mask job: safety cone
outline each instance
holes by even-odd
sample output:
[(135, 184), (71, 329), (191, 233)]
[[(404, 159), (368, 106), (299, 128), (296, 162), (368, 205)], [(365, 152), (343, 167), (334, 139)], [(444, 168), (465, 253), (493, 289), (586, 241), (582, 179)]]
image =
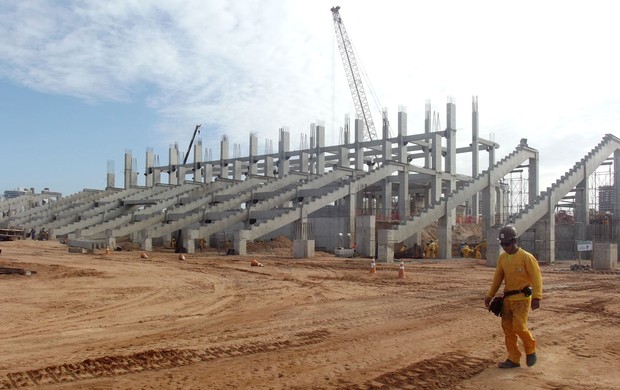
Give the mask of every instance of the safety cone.
[(401, 261), (400, 267), (399, 269), (398, 278), (406, 278), (405, 273), (404, 262)]
[(182, 261), (186, 260), (185, 259), (185, 256), (182, 254), (180, 254), (178, 259)]
[(252, 259), (251, 264), (251, 266), (257, 266), (261, 267), (264, 265), (256, 260), (256, 259)]
[(144, 259), (148, 259), (149, 258), (147, 254), (144, 252), (142, 252), (140, 256), (140, 258)]
[(376, 265), (374, 257), (371, 263), (370, 268), (369, 274), (370, 273), (371, 274), (375, 274), (376, 272)]

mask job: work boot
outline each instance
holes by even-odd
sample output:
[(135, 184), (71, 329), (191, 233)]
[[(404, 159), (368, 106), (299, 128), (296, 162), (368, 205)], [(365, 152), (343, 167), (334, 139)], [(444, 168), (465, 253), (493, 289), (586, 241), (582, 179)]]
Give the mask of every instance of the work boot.
[(537, 356), (535, 352), (527, 355), (526, 356), (526, 362), (528, 367), (530, 367), (536, 364), (537, 360)]
[(512, 361), (508, 359), (503, 362), (500, 362), (498, 365), (499, 368), (516, 368), (520, 367), (520, 364), (512, 362)]

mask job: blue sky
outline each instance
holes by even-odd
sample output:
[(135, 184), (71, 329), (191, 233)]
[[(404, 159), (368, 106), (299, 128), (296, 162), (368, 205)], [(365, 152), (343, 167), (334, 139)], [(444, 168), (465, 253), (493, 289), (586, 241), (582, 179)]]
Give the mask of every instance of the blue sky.
[[(216, 159), (222, 135), (228, 135), (231, 147), (238, 143), (245, 156), (250, 132), (258, 134), (260, 154), (266, 139), (277, 145), (279, 127), (287, 127), (291, 133), (291, 147), (295, 150), (312, 122), (325, 122), (328, 144), (336, 144), (345, 114), (355, 115), (335, 40), (330, 8), (340, 4), (342, 17), (368, 79), (367, 94), (372, 87), (381, 107), (387, 107), (394, 125), (399, 105), (407, 106), (409, 135), (423, 132), (424, 102), (429, 99), (445, 125), (445, 105), (449, 97), (457, 103), (457, 147), (469, 145), (471, 137), (471, 96), (479, 96), (480, 136), (499, 142), (498, 159), (511, 152), (523, 137), (540, 152), (542, 191), (599, 142), (606, 133), (620, 134), (620, 52), (616, 49), (620, 26), (615, 19), (619, 8), (614, 1), (466, 1), (305, 1), (285, 0), (197, 1), (104, 1), (0, 0), (0, 131), (3, 137), (1, 191), (22, 187), (47, 188), (68, 195), (86, 188), (104, 189), (109, 160), (114, 161), (117, 187), (123, 185), (124, 152), (131, 151), (141, 171), (147, 148), (152, 148), (164, 165), (170, 145), (177, 143), (185, 153), (195, 125), (202, 124), (200, 138)], [(458, 171), (470, 173), (469, 162), (461, 161)], [(379, 107), (372, 115), (379, 124)]]

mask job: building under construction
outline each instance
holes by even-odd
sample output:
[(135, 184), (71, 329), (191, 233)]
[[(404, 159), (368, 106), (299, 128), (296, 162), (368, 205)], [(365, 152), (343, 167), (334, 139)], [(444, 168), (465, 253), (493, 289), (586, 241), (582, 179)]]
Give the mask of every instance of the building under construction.
[[(451, 100), (446, 105), (446, 129), (434, 130), (430, 102), (426, 105), (424, 132), (408, 135), (407, 114), (403, 108), (398, 112), (396, 134), (390, 137), (388, 117), (383, 117), (382, 139), (366, 140), (363, 119), (355, 119), (353, 125), (345, 123), (342, 144), (325, 145), (325, 126), (312, 124), (308, 148), (291, 150), (289, 131), (280, 129), (277, 152), (259, 154), (257, 137), (250, 133), (248, 153), (244, 156), (236, 149), (234, 157), (230, 157), (227, 137), (221, 139), (219, 160), (203, 160), (203, 146), (200, 138), (193, 146), (193, 161), (182, 160), (178, 146), (170, 146), (168, 164), (159, 165), (153, 151), (147, 149), (143, 185), (139, 185), (136, 164), (130, 152), (125, 155), (124, 185), (117, 188), (113, 171), (108, 173), (106, 189), (88, 189), (59, 199), (54, 193), (31, 194), (1, 202), (1, 227), (26, 229), (45, 227), (51, 239), (60, 239), (72, 246), (90, 249), (116, 247), (118, 240), (129, 240), (144, 250), (151, 250), (153, 246), (176, 241), (181, 251), (192, 253), (201, 245), (218, 246), (223, 240), (230, 242), (235, 254), (246, 255), (248, 243), (284, 235), (293, 240), (293, 257), (298, 258), (312, 257), (316, 248), (329, 251), (355, 247), (358, 255), (386, 262), (393, 262), (395, 246), (421, 244), (421, 232), (429, 225), (438, 223), (439, 258), (453, 257), (453, 227), (465, 219), (482, 225), (483, 238), (488, 241), (487, 264), (494, 265), (500, 249), (497, 244), (498, 226), (511, 222), (521, 234), (521, 245), (535, 254), (540, 261), (553, 262), (558, 252), (555, 242), (593, 241), (601, 257), (616, 259), (620, 231), (617, 224), (619, 169), (613, 169), (612, 180), (599, 188), (608, 217), (604, 234), (588, 226), (599, 222), (592, 218), (589, 179), (612, 158), (613, 168), (620, 164), (620, 139), (609, 133), (549, 187), (539, 192), (539, 152), (524, 139), (507, 155), (497, 159), (495, 152), (499, 144), (479, 137), (477, 98), (472, 103), (471, 143), (463, 147), (456, 144), (456, 104)], [(557, 211), (567, 197), (571, 199), (571, 230), (558, 239), (556, 230)], [(458, 154), (470, 154), (471, 176), (456, 172)], [(518, 186), (510, 182), (517, 172), (527, 176)]]

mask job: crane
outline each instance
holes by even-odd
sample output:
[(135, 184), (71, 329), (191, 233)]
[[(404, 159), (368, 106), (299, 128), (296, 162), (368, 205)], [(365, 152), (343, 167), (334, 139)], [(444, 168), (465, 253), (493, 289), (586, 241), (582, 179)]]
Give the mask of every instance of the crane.
[(376, 131), (364, 89), (351, 42), (339, 12), (340, 7), (336, 6), (331, 8), (332, 15), (335, 28), (337, 42), (340, 52), (349, 86), (356, 110), (357, 117), (363, 120), (364, 126), (366, 130), (364, 140), (374, 140), (378, 139)]

